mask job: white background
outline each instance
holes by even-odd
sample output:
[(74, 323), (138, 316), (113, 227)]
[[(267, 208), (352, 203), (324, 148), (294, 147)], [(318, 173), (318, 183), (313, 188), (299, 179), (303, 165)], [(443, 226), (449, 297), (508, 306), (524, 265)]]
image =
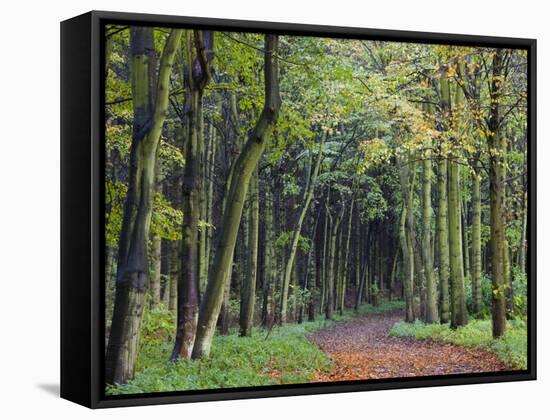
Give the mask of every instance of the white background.
[[(0, 417), (5, 419), (34, 418), (79, 419), (98, 418), (135, 419), (168, 418), (240, 418), (285, 419), (301, 417), (316, 419), (352, 417), (357, 418), (457, 419), (542, 417), (550, 399), (548, 338), (550, 304), (541, 305), (543, 298), (548, 298), (548, 267), (545, 263), (549, 247), (545, 242), (550, 236), (548, 186), (550, 182), (548, 134), (548, 111), (550, 66), (548, 59), (550, 36), (549, 14), (544, 1), (469, 0), (451, 1), (372, 1), (330, 0), (304, 1), (295, 0), (245, 1), (233, 0), (173, 1), (155, 0), (39, 1), (7, 0), (2, 3), (0, 70), (0, 198), (0, 280)], [(538, 227), (539, 381), (533, 382), (465, 386), (222, 402), (91, 411), (58, 398), (59, 342), (59, 22), (91, 9), (363, 27), (538, 38), (538, 205), (539, 223)]]

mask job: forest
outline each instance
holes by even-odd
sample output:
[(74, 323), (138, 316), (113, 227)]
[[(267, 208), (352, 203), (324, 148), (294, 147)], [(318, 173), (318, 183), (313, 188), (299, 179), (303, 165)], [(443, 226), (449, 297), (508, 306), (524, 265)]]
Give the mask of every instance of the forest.
[(109, 25), (105, 26), (105, 386), (108, 395), (366, 379), (518, 370), (527, 369), (527, 254), (528, 210), (527, 51), (516, 49), (155, 27)]

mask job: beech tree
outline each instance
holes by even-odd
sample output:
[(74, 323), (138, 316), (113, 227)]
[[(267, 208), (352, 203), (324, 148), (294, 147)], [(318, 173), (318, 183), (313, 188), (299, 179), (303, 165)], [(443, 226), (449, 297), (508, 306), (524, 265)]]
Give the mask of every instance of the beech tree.
[(183, 31), (176, 29), (172, 30), (167, 38), (157, 73), (155, 63), (152, 28), (135, 27), (131, 29), (130, 50), (130, 64), (133, 110), (134, 108), (132, 142), (130, 156), (130, 172), (119, 243), (116, 284), (116, 293), (112, 323), (106, 355), (106, 383), (123, 383), (132, 378), (138, 349), (139, 333), (148, 285), (148, 276), (147, 243), (151, 218), (151, 209), (158, 145), (168, 106), (169, 81), (175, 54)]
[(212, 268), (212, 276), (208, 283), (199, 314), (196, 338), (192, 355), (194, 359), (209, 355), (216, 322), (220, 311), (228, 271), (235, 246), (239, 223), (250, 179), (259, 159), (266, 145), (266, 139), (271, 133), (274, 127), (280, 107), (278, 64), (277, 52), (278, 46), (278, 37), (273, 35), (266, 35), (265, 46), (265, 68), (264, 72), (265, 88), (265, 102), (263, 110), (243, 149), (236, 161), (230, 184), (227, 202), (222, 221), (223, 232), (220, 238)]

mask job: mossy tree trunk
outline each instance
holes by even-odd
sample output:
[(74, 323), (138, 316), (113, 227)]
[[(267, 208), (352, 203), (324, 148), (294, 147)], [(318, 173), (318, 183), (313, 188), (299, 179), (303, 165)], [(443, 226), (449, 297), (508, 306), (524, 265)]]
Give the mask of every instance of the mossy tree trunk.
[(212, 31), (187, 30), (185, 44), (186, 65), (185, 74), (185, 94), (186, 100), (184, 113), (187, 126), (187, 135), (185, 141), (185, 163), (182, 190), (182, 208), (184, 216), (182, 231), (182, 267), (178, 285), (178, 305), (176, 338), (171, 357), (172, 361), (180, 358), (187, 359), (191, 357), (195, 336), (197, 322), (199, 301), (199, 250), (201, 245), (199, 240), (200, 200), (200, 152), (202, 148), (201, 143), (203, 139), (202, 128), (202, 97), (205, 88), (210, 79), (210, 68), (213, 57), (213, 35)]
[(126, 382), (133, 377), (138, 347), (140, 329), (148, 286), (147, 240), (149, 236), (149, 232), (158, 145), (168, 106), (169, 82), (175, 55), (183, 30), (175, 29), (170, 32), (162, 53), (157, 79), (152, 65), (154, 61), (153, 28), (133, 27), (130, 32), (130, 55), (131, 83), (134, 114), (132, 141), (130, 152), (130, 172), (119, 243), (116, 293), (113, 318), (105, 359), (106, 368), (105, 381), (109, 384)]
[(200, 308), (196, 338), (192, 355), (194, 359), (209, 355), (217, 319), (219, 314), (226, 285), (227, 273), (231, 268), (231, 264), (241, 217), (250, 179), (266, 146), (266, 139), (271, 135), (277, 118), (280, 106), (277, 53), (278, 49), (278, 37), (274, 35), (266, 35), (265, 42), (265, 65), (264, 69), (265, 97), (264, 108), (243, 149), (235, 163), (235, 167), (230, 186), (227, 203), (222, 219), (221, 227), (222, 231), (212, 268), (212, 274), (207, 286)]

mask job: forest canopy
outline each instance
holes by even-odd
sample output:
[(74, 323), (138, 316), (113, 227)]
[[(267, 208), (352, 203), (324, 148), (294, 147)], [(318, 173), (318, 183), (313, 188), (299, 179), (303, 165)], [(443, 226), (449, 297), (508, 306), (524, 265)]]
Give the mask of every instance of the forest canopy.
[[(449, 357), (444, 353), (474, 346), (481, 353), (479, 371), (526, 369), (527, 272), (527, 51), (512, 49), (199, 30), (108, 25), (105, 29), (105, 250), (106, 386), (111, 394), (319, 381), (470, 372), (464, 367), (439, 369), (425, 362), (410, 375), (406, 358), (376, 377), (368, 363), (361, 360), (358, 376), (351, 376), (327, 335), (330, 330), (339, 346), (354, 345), (372, 332), (381, 343), (399, 343), (403, 336), (417, 337), (419, 349), (426, 338), (454, 344), (441, 349), (441, 364)], [(379, 351), (365, 343), (364, 354)]]

